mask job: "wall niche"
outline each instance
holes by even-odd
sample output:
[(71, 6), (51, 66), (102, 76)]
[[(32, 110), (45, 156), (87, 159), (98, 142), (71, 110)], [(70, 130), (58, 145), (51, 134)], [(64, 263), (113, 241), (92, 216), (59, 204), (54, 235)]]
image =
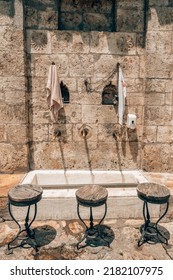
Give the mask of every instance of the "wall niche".
[(116, 105), (118, 101), (118, 93), (117, 86), (112, 84), (112, 82), (109, 83), (109, 84), (104, 87), (102, 94), (102, 104), (105, 105)]

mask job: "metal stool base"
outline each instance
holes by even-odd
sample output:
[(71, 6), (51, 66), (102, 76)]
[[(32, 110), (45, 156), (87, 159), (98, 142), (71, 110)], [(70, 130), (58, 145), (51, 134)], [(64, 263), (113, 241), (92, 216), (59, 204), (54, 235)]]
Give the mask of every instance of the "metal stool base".
[[(87, 246), (96, 247), (100, 242), (100, 245), (109, 247), (110, 249), (110, 242), (106, 240), (106, 237), (108, 236), (104, 236), (102, 233), (102, 225), (99, 225), (99, 224), (95, 226), (94, 227), (91, 231), (91, 229), (87, 229), (83, 237), (77, 244), (77, 248), (78, 250)], [(85, 244), (81, 245), (80, 244), (85, 240)], [(110, 230), (110, 227), (106, 226), (104, 227)]]
[[(20, 247), (25, 248), (34, 248), (37, 253), (38, 249), (34, 238), (35, 234), (33, 229), (32, 231), (31, 228), (30, 228), (36, 217), (37, 211), (37, 204), (34, 204), (35, 209), (34, 210), (34, 214), (32, 219), (30, 223), (29, 223), (30, 205), (28, 207), (27, 214), (25, 220), (24, 229), (21, 229), (21, 225), (19, 223), (15, 218), (12, 213), (11, 207), (11, 203), (9, 202), (8, 206), (9, 210), (9, 213), (13, 221), (18, 225), (19, 229), (19, 230), (16, 236), (8, 243), (7, 248), (6, 254), (10, 254), (13, 253), (13, 249)], [(23, 237), (22, 234), (25, 233), (25, 234)], [(13, 244), (16, 243), (18, 244)]]
[[(98, 224), (94, 226), (93, 221), (92, 207), (90, 206), (90, 224), (89, 228), (81, 217), (80, 215), (79, 208), (80, 204), (78, 203), (77, 207), (77, 211), (79, 219), (80, 219), (85, 226), (86, 228), (83, 238), (76, 244), (78, 250), (87, 246), (96, 246), (96, 244), (98, 240), (102, 240), (102, 241), (106, 246), (110, 247), (110, 243), (102, 236), (101, 228), (101, 224), (105, 217), (107, 212), (107, 204), (106, 202), (104, 203), (105, 207), (105, 211), (102, 218)], [(78, 246), (84, 241), (85, 239), (85, 245)], [(109, 227), (105, 226), (106, 227), (110, 229)]]
[(139, 240), (138, 241), (138, 246), (140, 246), (146, 242), (150, 244), (162, 243), (168, 245), (168, 241), (170, 237), (169, 231), (164, 228), (164, 227), (159, 225), (155, 223), (150, 223), (146, 226), (144, 223), (140, 228), (141, 236)]
[(168, 245), (168, 241), (170, 237), (170, 235), (168, 231), (162, 226), (158, 225), (158, 224), (160, 221), (166, 214), (168, 210), (169, 206), (169, 201), (167, 202), (165, 211), (157, 221), (156, 223), (152, 223), (150, 220), (150, 215), (149, 211), (148, 204), (145, 200), (143, 206), (143, 215), (145, 223), (142, 225), (140, 229), (141, 235), (140, 239), (138, 241), (138, 246), (140, 246), (146, 242), (151, 244), (156, 243), (163, 243), (167, 245)]

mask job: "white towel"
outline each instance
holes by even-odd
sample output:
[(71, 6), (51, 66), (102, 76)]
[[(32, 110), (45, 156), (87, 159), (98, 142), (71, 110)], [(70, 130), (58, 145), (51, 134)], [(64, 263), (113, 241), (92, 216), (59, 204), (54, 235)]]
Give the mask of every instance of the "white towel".
[(49, 71), (47, 83), (46, 89), (47, 95), (47, 101), (50, 108), (51, 116), (51, 120), (54, 122), (58, 121), (57, 120), (58, 112), (63, 106), (62, 96), (60, 87), (58, 75), (57, 74), (56, 65), (51, 65), (49, 69)]
[(122, 125), (123, 123), (123, 117), (125, 109), (125, 105), (126, 91), (126, 86), (123, 75), (121, 67), (119, 65), (118, 74), (118, 110), (119, 124)]

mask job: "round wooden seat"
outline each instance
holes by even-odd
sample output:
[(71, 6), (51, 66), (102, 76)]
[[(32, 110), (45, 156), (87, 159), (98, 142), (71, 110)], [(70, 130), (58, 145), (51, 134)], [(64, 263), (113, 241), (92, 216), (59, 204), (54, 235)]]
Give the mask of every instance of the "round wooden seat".
[(99, 185), (86, 185), (84, 186), (79, 188), (76, 192), (76, 198), (79, 204), (83, 206), (90, 207), (95, 207), (103, 205), (106, 201), (107, 199), (108, 193), (107, 189)]
[(35, 204), (39, 201), (41, 200), (42, 194), (42, 188), (38, 186), (28, 184), (24, 184), (22, 185), (18, 185), (11, 189), (8, 194), (8, 197), (10, 204), (17, 206), (29, 206)]
[(137, 186), (137, 193), (139, 198), (144, 201), (155, 204), (163, 204), (168, 202), (169, 201), (170, 193), (169, 189), (164, 185), (159, 184), (155, 183), (151, 182), (153, 183), (142, 183)]

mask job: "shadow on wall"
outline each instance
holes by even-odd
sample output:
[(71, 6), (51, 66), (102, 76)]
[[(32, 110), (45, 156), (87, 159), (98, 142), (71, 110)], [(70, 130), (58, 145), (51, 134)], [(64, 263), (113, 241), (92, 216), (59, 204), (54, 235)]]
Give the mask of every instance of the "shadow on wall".
[[(17, 0), (4, 0), (2, 4), (3, 7), (2, 8), (0, 12), (0, 14), (11, 17), (14, 17), (15, 15), (15, 1)], [(43, 3), (39, 0), (19, 0), (17, 1), (21, 3), (23, 2), (25, 3), (23, 4), (28, 6), (37, 8), (38, 10), (44, 12), (42, 11), (46, 11), (47, 7), (47, 4)], [(54, 1), (56, 4), (56, 0)]]
[[(114, 145), (115, 151), (115, 153), (117, 156), (115, 163), (121, 171), (124, 166), (124, 160), (129, 153), (130, 150), (130, 157), (134, 164), (136, 162), (138, 167), (138, 160), (140, 147), (139, 146), (139, 142), (138, 138), (137, 131), (136, 129), (133, 130), (126, 127), (126, 125), (120, 127), (116, 126), (115, 130), (112, 135), (115, 141), (115, 147)], [(129, 144), (129, 148), (127, 150), (127, 143)]]
[[(4, 6), (2, 8), (0, 14), (11, 17), (14, 17), (15, 15), (15, 0), (11, 0), (9, 1), (3, 1), (2, 5)], [(20, 2), (23, 0), (19, 0)]]
[[(4, 0), (3, 3), (3, 9), (1, 9), (0, 14), (11, 17), (14, 17), (15, 15), (15, 2), (16, 0)], [(47, 4), (43, 3), (39, 0), (18, 0), (20, 2), (24, 2), (24, 5), (27, 5), (31, 7), (37, 7), (38, 10), (42, 11), (46, 11), (47, 7)], [(5, 2), (7, 3), (4, 3)]]
[[(173, 21), (172, 11), (173, 7), (173, 0), (169, 0), (166, 4), (149, 5), (149, 0), (144, 0), (143, 15), (143, 30), (137, 30), (138, 28), (135, 24), (136, 20), (131, 16), (131, 23), (126, 11), (130, 7), (121, 7), (121, 3), (117, 2), (116, 7), (122, 11), (122, 15), (117, 16), (116, 23), (117, 27), (116, 32), (134, 32), (146, 34), (148, 22), (151, 18), (151, 9), (149, 8), (154, 8), (157, 14), (158, 21), (160, 25), (167, 25), (172, 23)], [(59, 9), (60, 1), (51, 1), (51, 3), (47, 4), (39, 0), (17, 0), (20, 2), (24, 2), (24, 15), (27, 26), (27, 17), (32, 17), (34, 26), (29, 26), (30, 28), (39, 29), (41, 25), (43, 29), (56, 30), (58, 25), (58, 13)], [(0, 14), (11, 17), (15, 17), (15, 0), (5, 1), (1, 2), (2, 8)], [(141, 35), (137, 43), (139, 47), (145, 48), (145, 36), (143, 36), (143, 41)], [(42, 26), (42, 22), (38, 22), (45, 18), (45, 12), (47, 12), (46, 18), (47, 26)], [(125, 43), (119, 42), (120, 46), (123, 45), (128, 47), (128, 42)], [(129, 30), (123, 30), (128, 27)], [(139, 7), (135, 7), (136, 11)], [(124, 53), (127, 49), (123, 49)], [(125, 38), (121, 40), (126, 40)]]

